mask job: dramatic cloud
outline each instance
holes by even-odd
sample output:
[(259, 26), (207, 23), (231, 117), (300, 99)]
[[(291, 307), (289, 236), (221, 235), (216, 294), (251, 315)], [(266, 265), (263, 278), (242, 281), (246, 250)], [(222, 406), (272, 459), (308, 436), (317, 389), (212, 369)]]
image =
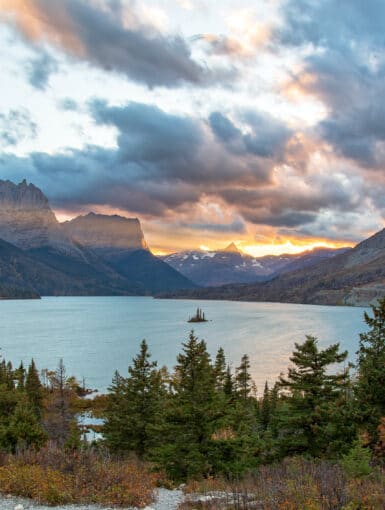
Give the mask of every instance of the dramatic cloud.
[(385, 4), (380, 0), (367, 1), (361, 0), (354, 1), (342, 0), (338, 2), (327, 0), (320, 2), (309, 2), (301, 0), (290, 0), (286, 6), (286, 20), (285, 27), (278, 35), (279, 42), (296, 46), (312, 45), (314, 49), (307, 56), (299, 73), (293, 76), (292, 84), (303, 92), (318, 97), (329, 109), (327, 117), (319, 126), (319, 135), (332, 145), (338, 154), (356, 161), (366, 167), (382, 167), (385, 163), (385, 108), (381, 100), (385, 92), (385, 62), (384, 55), (385, 45), (384, 32)]
[[(97, 204), (152, 217), (176, 215), (184, 215), (190, 210), (189, 228), (209, 231), (241, 233), (245, 231), (245, 221), (255, 224), (289, 228), (301, 227), (315, 222), (320, 212), (329, 209), (336, 211), (357, 210), (362, 203), (360, 199), (361, 179), (349, 183), (343, 173), (318, 170), (303, 176), (303, 171), (284, 165), (292, 132), (276, 120), (256, 112), (240, 112), (238, 126), (223, 114), (216, 112), (211, 115), (208, 123), (201, 119), (170, 114), (154, 106), (137, 103), (130, 103), (121, 107), (108, 105), (105, 101), (95, 100), (88, 107), (97, 124), (111, 126), (117, 129), (117, 148), (94, 147), (53, 155), (35, 153), (22, 163), (19, 159), (7, 157), (0, 162), (4, 176), (8, 171), (21, 177), (26, 176), (38, 184), (44, 183), (44, 188), (57, 206), (74, 210)], [(218, 203), (220, 208), (233, 210), (237, 217), (229, 221), (206, 221), (202, 218), (196, 221), (191, 213), (202, 200)], [(187, 222), (181, 222), (181, 227), (187, 227)]]
[(249, 133), (244, 133), (232, 123), (229, 119), (219, 112), (215, 112), (210, 115), (210, 126), (215, 134), (227, 147), (231, 151), (237, 154), (248, 153), (264, 158), (271, 158), (278, 161), (282, 158), (285, 151), (285, 147), (290, 138), (293, 133), (283, 123), (278, 121), (269, 115), (251, 111), (243, 113), (243, 119), (247, 124)]
[(133, 2), (126, 4), (118, 0), (111, 2), (91, 2), (84, 0), (63, 0), (59, 1), (45, 0), (0, 0), (0, 11), (3, 21), (11, 23), (29, 40), (37, 45), (47, 42), (74, 57), (85, 60), (103, 69), (116, 71), (124, 74), (133, 80), (151, 87), (157, 86), (174, 87), (187, 83), (205, 86), (212, 82), (234, 77), (233, 71), (219, 71), (211, 70), (195, 61), (192, 57), (190, 48), (184, 39), (179, 35), (171, 36), (160, 33), (155, 27), (144, 24), (135, 13)]

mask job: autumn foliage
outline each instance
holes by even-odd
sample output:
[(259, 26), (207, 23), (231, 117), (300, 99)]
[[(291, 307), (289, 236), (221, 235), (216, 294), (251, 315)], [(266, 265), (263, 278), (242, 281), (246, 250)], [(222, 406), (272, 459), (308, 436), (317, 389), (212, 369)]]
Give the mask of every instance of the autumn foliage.
[(0, 492), (22, 497), (30, 498), (38, 502), (53, 505), (74, 503), (85, 504), (93, 503), (108, 506), (120, 506), (124, 507), (133, 506), (141, 508), (150, 503), (154, 497), (154, 490), (159, 476), (150, 473), (143, 464), (133, 461), (121, 461), (112, 459), (106, 452), (98, 452), (91, 449), (80, 451), (66, 452), (52, 445), (48, 445), (38, 452), (34, 451), (25, 452), (21, 454), (4, 456), (0, 468)]
[(180, 506), (180, 510), (200, 509), (213, 510), (225, 509), (232, 510), (246, 510), (250, 509), (267, 510), (383, 510), (385, 506), (385, 473), (378, 470), (367, 477), (349, 478), (340, 465), (328, 461), (316, 460), (308, 460), (301, 458), (289, 458), (278, 464), (267, 466), (262, 466), (241, 480), (209, 479), (198, 482), (191, 481), (185, 488), (186, 496), (186, 502)]

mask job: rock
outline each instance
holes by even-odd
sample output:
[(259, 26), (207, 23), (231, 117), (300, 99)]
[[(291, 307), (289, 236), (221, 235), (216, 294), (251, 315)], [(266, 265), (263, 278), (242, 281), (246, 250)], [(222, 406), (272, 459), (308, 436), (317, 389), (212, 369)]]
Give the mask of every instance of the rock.
[(10, 181), (0, 180), (0, 238), (24, 250), (37, 249), (43, 247), (50, 247), (61, 253), (67, 254), (78, 257), (82, 256), (80, 251), (64, 232), (51, 209), (47, 198), (38, 187), (28, 183), (24, 180), (20, 184), (15, 184)]
[(70, 221), (63, 223), (63, 228), (69, 236), (86, 247), (91, 249), (96, 253), (103, 255), (129, 250), (147, 250), (148, 248), (141, 228), (140, 221), (136, 218), (128, 218), (116, 215), (110, 215), (96, 214), (92, 212), (84, 216), (77, 217)]
[(15, 506), (14, 509), (15, 510), (24, 510), (24, 506), (20, 504), (19, 504)]

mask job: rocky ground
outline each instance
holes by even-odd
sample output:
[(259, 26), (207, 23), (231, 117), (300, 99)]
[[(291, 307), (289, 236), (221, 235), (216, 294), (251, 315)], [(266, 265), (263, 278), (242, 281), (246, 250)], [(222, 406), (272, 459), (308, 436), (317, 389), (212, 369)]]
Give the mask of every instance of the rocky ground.
[[(149, 506), (148, 506), (143, 510), (177, 510), (179, 504), (183, 501), (184, 497), (181, 490), (171, 490), (160, 488), (158, 491), (157, 497), (155, 502)], [(7, 496), (0, 496), (0, 510), (52, 510), (52, 507), (41, 505), (29, 500)], [(101, 507), (96, 505), (68, 505), (55, 507), (58, 510), (103, 510), (112, 510), (105, 507)]]

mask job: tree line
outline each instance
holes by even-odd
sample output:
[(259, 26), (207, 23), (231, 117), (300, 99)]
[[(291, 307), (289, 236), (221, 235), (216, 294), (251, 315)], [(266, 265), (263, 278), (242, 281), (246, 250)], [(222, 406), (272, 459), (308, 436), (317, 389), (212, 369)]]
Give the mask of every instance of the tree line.
[(263, 394), (259, 399), (250, 372), (249, 356), (244, 355), (239, 366), (232, 372), (221, 347), (212, 361), (205, 342), (198, 339), (192, 331), (177, 358), (177, 363), (172, 374), (152, 360), (145, 339), (141, 344), (139, 353), (128, 368), (128, 377), (116, 373), (109, 391), (103, 434), (105, 443), (111, 450), (122, 455), (129, 455), (133, 452), (141, 458), (149, 460), (175, 480), (221, 475), (228, 477), (239, 476), (261, 464), (278, 461), (288, 456), (302, 455), (320, 458), (338, 459), (350, 452), (365, 455), (370, 450), (377, 461), (385, 460), (385, 298), (364, 317), (370, 331), (360, 335), (359, 348), (355, 366), (346, 363), (348, 353), (335, 344), (323, 350), (319, 346), (316, 337), (308, 336), (302, 344), (296, 343), (287, 375), (282, 375), (272, 388), (265, 384)]
[(300, 455), (316, 458), (337, 459), (347, 455), (370, 455), (377, 463), (385, 460), (385, 299), (364, 316), (369, 330), (361, 334), (355, 367), (346, 363), (347, 352), (341, 352), (338, 343), (321, 350), (315, 337), (307, 336), (304, 342), (296, 344), (288, 371), (270, 388), (267, 382), (260, 397), (251, 376), (249, 356), (244, 355), (238, 367), (232, 370), (221, 347), (211, 360), (206, 343), (191, 332), (180, 353), (172, 373), (152, 360), (147, 343), (143, 339), (138, 355), (133, 359), (126, 377), (116, 372), (106, 397), (83, 399), (90, 392), (72, 377), (68, 377), (62, 360), (55, 371), (44, 370), (40, 375), (33, 360), (26, 370), (22, 363), (16, 370), (3, 359), (0, 363), (0, 450), (14, 453), (24, 449), (39, 449), (48, 441), (63, 449), (85, 449), (90, 447), (83, 439), (77, 416), (82, 409), (97, 408), (104, 421), (101, 438), (92, 447), (105, 448), (118, 457), (129, 458), (134, 454), (177, 481), (221, 475), (231, 479), (254, 469), (260, 465), (279, 461), (286, 457)]
[(74, 377), (67, 377), (63, 359), (59, 363), (57, 369), (52, 371), (43, 370), (40, 375), (33, 359), (26, 369), (22, 363), (15, 370), (11, 363), (2, 359), (0, 363), (0, 448), (3, 452), (16, 453), (30, 448), (38, 449), (50, 441), (59, 447), (68, 448), (76, 448), (81, 445), (82, 433), (77, 421), (77, 415), (80, 409), (78, 401), (90, 391), (83, 388)]

